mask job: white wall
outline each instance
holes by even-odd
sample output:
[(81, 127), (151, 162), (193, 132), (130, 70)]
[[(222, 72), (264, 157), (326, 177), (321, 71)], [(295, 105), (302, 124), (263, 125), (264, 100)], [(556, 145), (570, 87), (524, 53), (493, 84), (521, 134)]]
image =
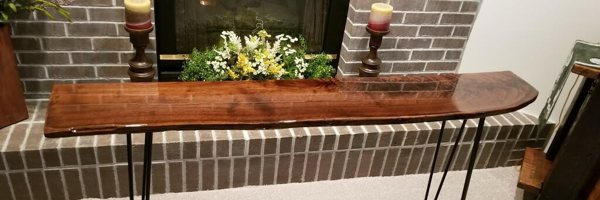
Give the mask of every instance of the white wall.
[[(554, 82), (566, 60), (576, 39), (580, 39), (592, 42), (600, 42), (600, 4), (600, 0), (484, 0), (482, 4), (465, 50), (459, 72), (463, 73), (508, 70), (512, 71), (534, 86), (539, 92), (538, 99), (531, 105), (521, 110), (527, 113), (538, 116), (553, 87)], [(564, 102), (564, 96), (554, 112), (551, 120), (557, 121), (560, 105)], [(573, 75), (565, 87), (563, 97), (575, 80)]]

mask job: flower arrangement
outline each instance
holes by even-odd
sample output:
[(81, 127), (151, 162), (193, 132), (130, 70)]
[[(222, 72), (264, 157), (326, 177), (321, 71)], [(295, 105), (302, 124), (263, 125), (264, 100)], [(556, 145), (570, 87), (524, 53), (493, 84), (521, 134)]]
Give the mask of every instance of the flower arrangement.
[(7, 22), (11, 17), (19, 12), (24, 11), (38, 11), (42, 13), (51, 19), (54, 19), (54, 15), (50, 12), (51, 8), (53, 10), (64, 18), (70, 21), (70, 13), (65, 9), (61, 6), (73, 1), (71, 0), (0, 0), (0, 23)]
[(329, 64), (329, 59), (327, 55), (323, 54), (319, 54), (310, 59), (306, 59), (306, 43), (302, 37), (298, 38), (283, 34), (275, 36), (275, 40), (271, 42), (272, 37), (266, 30), (261, 30), (257, 34), (243, 37), (243, 39), (231, 31), (223, 31), (220, 36), (223, 41), (213, 48), (201, 52), (196, 49), (194, 49), (188, 60), (184, 63), (182, 73), (179, 78), (183, 81), (213, 81), (236, 80), (253, 80), (286, 79), (323, 78), (332, 77), (335, 71), (333, 67)]

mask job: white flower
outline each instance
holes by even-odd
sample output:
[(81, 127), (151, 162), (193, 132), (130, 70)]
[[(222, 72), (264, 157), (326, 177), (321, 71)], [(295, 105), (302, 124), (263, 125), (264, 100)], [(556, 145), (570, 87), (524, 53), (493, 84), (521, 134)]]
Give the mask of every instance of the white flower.
[(234, 49), (230, 49), (233, 51), (237, 53), (239, 53), (242, 49), (242, 43), (240, 37), (235, 34), (235, 32), (231, 31), (223, 31), (220, 36), (222, 37), (220, 38), (224, 38), (225, 49), (229, 49), (229, 45), (230, 46)]
[(256, 36), (252, 36), (250, 37), (246, 36), (244, 37), (245, 43), (249, 51), (251, 51), (255, 49), (259, 46), (260, 42), (260, 41)]

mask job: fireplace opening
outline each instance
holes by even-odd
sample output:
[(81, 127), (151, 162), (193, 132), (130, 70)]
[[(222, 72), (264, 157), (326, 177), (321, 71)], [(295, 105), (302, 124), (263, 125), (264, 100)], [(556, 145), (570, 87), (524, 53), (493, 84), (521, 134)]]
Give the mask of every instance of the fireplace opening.
[(334, 58), (333, 65), (337, 67), (338, 57), (342, 42), (349, 3), (349, 0), (179, 0), (175, 1), (155, 1), (155, 18), (158, 65), (158, 75), (159, 81), (176, 81), (182, 69), (181, 66), (187, 55), (195, 48), (202, 50), (212, 47), (220, 40), (221, 31), (233, 31), (240, 35), (246, 35), (254, 33), (263, 28), (273, 35), (284, 34), (297, 36), (301, 35), (306, 39), (309, 53), (321, 53), (332, 54)]

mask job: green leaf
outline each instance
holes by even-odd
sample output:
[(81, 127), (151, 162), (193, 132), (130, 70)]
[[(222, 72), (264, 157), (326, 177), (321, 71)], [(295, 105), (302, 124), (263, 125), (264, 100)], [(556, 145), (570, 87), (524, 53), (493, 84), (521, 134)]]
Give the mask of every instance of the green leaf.
[(17, 12), (17, 8), (15, 4), (11, 2), (9, 2), (8, 5), (12, 10), (13, 12)]
[(72, 22), (70, 15), (70, 12), (67, 10), (63, 8), (57, 8), (56, 11), (64, 18), (70, 22)]
[(3, 13), (5, 12), (0, 12), (1, 18), (2, 16), (2, 21), (7, 21), (9, 19), (7, 14)]
[(53, 15), (49, 12), (43, 8), (37, 7), (34, 9), (41, 12), (49, 18), (51, 19), (55, 19)]

